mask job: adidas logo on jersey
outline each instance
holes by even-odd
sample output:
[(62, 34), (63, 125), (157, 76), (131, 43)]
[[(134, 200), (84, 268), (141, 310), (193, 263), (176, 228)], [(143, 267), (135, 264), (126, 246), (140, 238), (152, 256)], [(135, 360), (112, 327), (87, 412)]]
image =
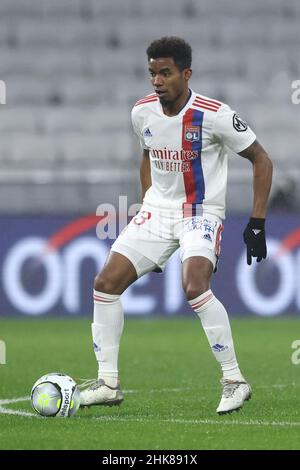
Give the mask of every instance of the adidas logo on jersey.
[(145, 132), (144, 130), (144, 137), (152, 137), (152, 134), (149, 128), (146, 128)]

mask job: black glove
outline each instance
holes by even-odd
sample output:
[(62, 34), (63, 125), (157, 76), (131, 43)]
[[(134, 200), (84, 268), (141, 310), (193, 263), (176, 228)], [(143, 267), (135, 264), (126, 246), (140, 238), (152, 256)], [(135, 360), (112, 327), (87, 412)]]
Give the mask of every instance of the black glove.
[(245, 243), (247, 247), (247, 264), (251, 265), (252, 261), (252, 257), (256, 257), (259, 263), (263, 258), (265, 259), (267, 255), (267, 251), (265, 235), (265, 219), (259, 218), (250, 218), (250, 219), (243, 234), (243, 238)]
[(158, 267), (155, 268), (155, 270), (154, 268), (152, 272), (158, 273), (162, 273), (162, 269)]

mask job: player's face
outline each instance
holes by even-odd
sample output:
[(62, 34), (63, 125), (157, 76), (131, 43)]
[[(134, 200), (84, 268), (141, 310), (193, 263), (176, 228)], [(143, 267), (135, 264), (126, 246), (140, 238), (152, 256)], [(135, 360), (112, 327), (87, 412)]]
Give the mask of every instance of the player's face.
[(152, 84), (162, 104), (166, 104), (174, 102), (186, 92), (188, 88), (188, 81), (191, 75), (191, 69), (180, 70), (174, 62), (173, 58), (160, 58), (156, 59), (150, 59), (149, 64), (149, 70)]

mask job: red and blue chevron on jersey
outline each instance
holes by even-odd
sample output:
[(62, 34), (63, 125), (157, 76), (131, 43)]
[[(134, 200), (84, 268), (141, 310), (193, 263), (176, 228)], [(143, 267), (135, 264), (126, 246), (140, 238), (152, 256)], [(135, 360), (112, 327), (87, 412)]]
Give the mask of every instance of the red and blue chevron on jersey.
[(157, 95), (153, 93), (137, 101), (132, 111), (132, 121), (134, 130), (139, 139), (142, 148), (148, 150), (151, 166), (151, 175), (152, 185), (145, 194), (144, 203), (158, 209), (165, 209), (182, 210), (189, 206), (191, 216), (198, 208), (224, 218), (225, 214), (225, 200), (227, 181), (227, 147), (238, 153), (250, 146), (256, 137), (248, 125), (236, 127), (235, 112), (229, 106), (219, 101), (205, 97), (191, 90), (190, 98), (182, 110), (175, 116), (169, 116), (165, 115)]

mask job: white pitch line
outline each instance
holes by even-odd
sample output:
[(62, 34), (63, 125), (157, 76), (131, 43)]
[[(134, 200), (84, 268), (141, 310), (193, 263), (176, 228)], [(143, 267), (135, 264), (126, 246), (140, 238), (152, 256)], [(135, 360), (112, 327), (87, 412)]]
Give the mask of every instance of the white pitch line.
[(190, 420), (174, 419), (164, 420), (162, 421), (183, 424), (209, 424), (226, 425), (230, 425), (230, 424), (234, 425), (255, 426), (279, 426), (283, 427), (296, 426), (300, 426), (300, 422), (290, 422), (286, 421), (280, 422), (271, 421), (253, 420), (246, 421), (230, 420), (223, 420), (220, 416), (219, 420), (206, 419), (198, 420)]
[[(203, 419), (196, 420), (178, 419), (163, 419), (159, 420), (154, 416), (152, 417), (148, 415), (147, 416), (138, 418), (126, 418), (109, 416), (95, 417), (94, 419), (105, 421), (115, 421), (120, 422), (122, 421), (143, 422), (147, 421), (152, 422), (159, 422), (179, 424), (194, 424), (231, 425), (256, 426), (268, 426), (291, 427), (295, 427), (300, 426), (300, 422), (291, 422), (285, 421), (279, 422), (255, 420), (244, 421), (232, 420), (225, 420), (221, 417), (219, 420)], [(30, 396), (7, 399), (0, 399), (0, 414), (15, 415), (26, 417), (38, 417), (38, 414), (27, 412), (20, 410), (14, 410), (4, 407), (7, 405), (30, 400)], [(124, 390), (124, 394), (137, 393), (156, 393), (169, 392), (178, 393), (193, 390), (189, 387), (184, 388), (173, 388), (142, 390), (143, 389)], [(277, 389), (292, 387), (299, 387), (299, 385), (294, 383), (288, 384), (257, 385), (254, 389), (279, 388)], [(217, 387), (210, 387), (215, 389)]]
[(127, 390), (123, 390), (124, 393), (166, 393), (173, 392), (177, 393), (184, 392), (192, 390), (192, 388), (190, 387), (185, 387), (183, 388), (173, 388), (153, 389), (149, 389), (145, 391), (146, 390), (139, 389)]
[(14, 398), (10, 399), (1, 399), (0, 402), (0, 414), (12, 415), (16, 415), (24, 417), (37, 417), (37, 414), (23, 411), (19, 410), (16, 410), (8, 409), (1, 405), (6, 405), (13, 404), (19, 402), (29, 401), (30, 397), (29, 396), (25, 396), (25, 397)]
[(4, 405), (11, 404), (19, 402), (27, 401), (30, 400), (30, 396), (25, 396), (23, 397), (7, 399), (0, 399), (0, 406)]
[(207, 419), (192, 420), (184, 419), (156, 419), (155, 417), (151, 418), (148, 414), (147, 416), (136, 418), (127, 418), (107, 416), (97, 417), (94, 418), (95, 420), (111, 422), (139, 422), (143, 423), (147, 422), (156, 423), (167, 423), (195, 425), (204, 424), (218, 425), (219, 426), (224, 425), (228, 426), (229, 425), (258, 426), (263, 426), (286, 427), (295, 427), (300, 426), (300, 422), (277, 422), (271, 421), (251, 420), (247, 421), (229, 420), (224, 420), (221, 416), (219, 420)]
[(0, 406), (0, 414), (12, 415), (16, 415), (24, 417), (36, 417), (39, 415), (32, 413), (28, 412), (24, 412), (20, 410), (14, 410), (5, 408)]
[[(162, 393), (167, 392), (165, 393), (173, 392), (177, 393), (194, 390), (194, 391), (209, 390), (213, 390), (220, 389), (220, 387), (213, 386), (211, 387), (200, 387), (202, 386), (195, 388), (190, 387), (180, 388), (175, 388), (153, 389), (143, 390), (141, 389), (123, 390), (124, 393)], [(278, 389), (294, 387), (300, 387), (300, 384), (291, 383), (289, 384), (283, 384), (261, 385), (256, 385), (253, 390), (260, 389), (266, 389), (271, 388)]]

